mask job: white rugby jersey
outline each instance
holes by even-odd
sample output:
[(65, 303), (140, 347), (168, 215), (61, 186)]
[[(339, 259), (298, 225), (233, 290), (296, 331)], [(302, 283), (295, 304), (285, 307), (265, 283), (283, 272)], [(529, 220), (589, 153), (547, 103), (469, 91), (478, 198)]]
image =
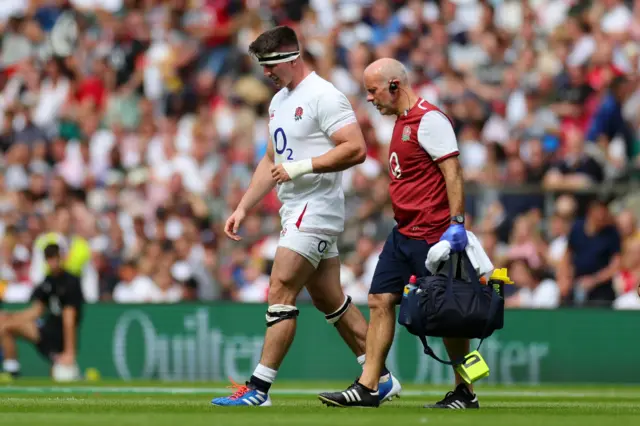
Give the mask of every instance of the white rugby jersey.
[[(335, 88), (331, 83), (312, 72), (292, 91), (286, 88), (281, 89), (272, 99), (269, 109), (270, 118), (269, 125), (270, 138), (273, 144), (276, 164), (312, 158), (322, 155), (335, 146), (329, 137), (336, 131), (349, 124), (356, 122), (355, 114), (346, 96)], [(328, 234), (336, 234), (343, 231), (345, 216), (344, 193), (341, 185), (342, 172), (335, 173), (307, 174), (277, 186), (277, 193), (282, 205), (280, 214), (283, 226), (297, 226), (302, 232), (313, 232), (318, 231)]]

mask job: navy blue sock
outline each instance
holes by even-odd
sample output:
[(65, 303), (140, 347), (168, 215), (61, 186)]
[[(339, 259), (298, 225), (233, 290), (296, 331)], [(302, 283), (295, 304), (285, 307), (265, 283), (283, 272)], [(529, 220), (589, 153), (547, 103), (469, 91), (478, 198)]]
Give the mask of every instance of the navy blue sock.
[(252, 375), (249, 382), (253, 385), (254, 385), (256, 389), (264, 393), (268, 393), (270, 389), (271, 385), (271, 383), (269, 383), (253, 375)]
[(380, 376), (385, 376), (385, 375), (390, 373), (388, 369), (387, 370), (386, 365), (387, 364), (383, 365)]

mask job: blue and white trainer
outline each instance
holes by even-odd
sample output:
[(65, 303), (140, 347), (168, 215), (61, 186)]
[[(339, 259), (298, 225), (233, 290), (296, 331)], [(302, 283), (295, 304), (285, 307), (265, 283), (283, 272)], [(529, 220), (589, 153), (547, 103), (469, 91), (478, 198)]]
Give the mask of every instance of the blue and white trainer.
[(390, 372), (386, 375), (381, 377), (378, 385), (380, 404), (381, 404), (387, 401), (390, 401), (394, 398), (399, 398), (402, 388), (400, 383)]
[(211, 404), (215, 406), (258, 406), (267, 407), (272, 405), (272, 403), (269, 395), (256, 389), (251, 383), (247, 382), (246, 385), (240, 385), (233, 382), (231, 388), (236, 389), (236, 390), (233, 394), (227, 397), (220, 397), (212, 399)]

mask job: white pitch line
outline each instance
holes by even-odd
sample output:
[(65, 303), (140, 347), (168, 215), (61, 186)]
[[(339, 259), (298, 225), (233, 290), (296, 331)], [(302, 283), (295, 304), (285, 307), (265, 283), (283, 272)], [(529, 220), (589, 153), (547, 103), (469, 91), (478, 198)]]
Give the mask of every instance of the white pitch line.
[[(14, 386), (0, 386), (0, 393), (46, 394), (57, 393), (73, 394), (84, 393), (137, 394), (211, 394), (222, 395), (231, 392), (226, 388), (198, 388), (176, 387), (102, 387), (80, 386), (63, 387), (59, 386), (44, 387)], [(533, 391), (511, 390), (487, 390), (478, 390), (479, 395), (499, 397), (518, 397), (541, 398), (567, 397), (572, 398), (593, 397), (608, 398), (627, 397), (640, 399), (640, 390), (622, 391), (611, 390), (575, 392), (567, 391)], [(316, 395), (322, 392), (331, 391), (332, 389), (276, 389), (269, 391), (273, 395)], [(443, 394), (443, 390), (404, 390), (400, 395), (409, 397), (432, 396), (439, 396)]]

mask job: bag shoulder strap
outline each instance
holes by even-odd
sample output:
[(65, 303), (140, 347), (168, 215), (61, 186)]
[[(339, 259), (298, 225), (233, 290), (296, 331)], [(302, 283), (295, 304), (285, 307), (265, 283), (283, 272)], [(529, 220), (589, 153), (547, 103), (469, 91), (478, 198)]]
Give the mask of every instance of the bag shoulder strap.
[(468, 278), (471, 283), (477, 286), (483, 285), (480, 282), (479, 277), (465, 249), (461, 254), (461, 258), (462, 262), (466, 265)]

